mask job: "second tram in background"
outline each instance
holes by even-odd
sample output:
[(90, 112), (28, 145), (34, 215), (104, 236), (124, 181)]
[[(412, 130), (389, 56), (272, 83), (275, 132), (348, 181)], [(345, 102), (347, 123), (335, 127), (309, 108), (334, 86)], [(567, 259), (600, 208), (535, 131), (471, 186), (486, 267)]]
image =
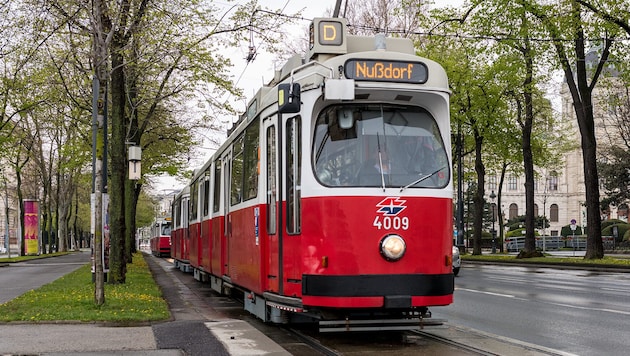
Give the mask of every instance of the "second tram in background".
[(172, 222), (173, 226), (171, 232), (171, 249), (170, 254), (174, 261), (175, 267), (185, 272), (190, 272), (191, 270), (189, 255), (189, 235), (188, 228), (189, 220), (188, 216), (189, 210), (189, 200), (190, 198), (189, 187), (186, 187), (174, 197), (172, 204)]
[(150, 246), (152, 254), (159, 257), (166, 257), (170, 256), (171, 252), (171, 218), (169, 217), (167, 218), (159, 218), (155, 220), (151, 228)]
[[(219, 293), (240, 293), (246, 309), (266, 322), (283, 323), (311, 320), (319, 322), (320, 331), (397, 330), (422, 328), (430, 314), (428, 307), (452, 304), (454, 284), (452, 268), (452, 188), (448, 78), (443, 68), (435, 62), (416, 56), (411, 40), (346, 35), (346, 19), (315, 19), (311, 26), (310, 50), (306, 61), (298, 56), (290, 59), (269, 85), (260, 89), (215, 155), (194, 174), (187, 191), (174, 201), (175, 235), (180, 228), (188, 240), (188, 255), (179, 262), (190, 264), (196, 279), (207, 282)], [(181, 208), (187, 199), (189, 209)]]

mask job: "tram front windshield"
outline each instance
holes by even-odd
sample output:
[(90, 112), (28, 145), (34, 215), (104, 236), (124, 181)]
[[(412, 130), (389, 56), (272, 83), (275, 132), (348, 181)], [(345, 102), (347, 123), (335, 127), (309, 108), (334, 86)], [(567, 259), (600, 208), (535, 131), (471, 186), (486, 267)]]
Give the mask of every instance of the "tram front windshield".
[(444, 188), (450, 180), (450, 167), (439, 129), (433, 117), (425, 110), (418, 107), (386, 105), (333, 105), (323, 110), (317, 118), (313, 145), (312, 162), (317, 180), (323, 185), (331, 187), (342, 187), (423, 188)]
[(169, 222), (165, 222), (163, 223), (162, 224), (162, 228), (161, 235), (163, 236), (172, 234), (171, 233), (171, 223)]

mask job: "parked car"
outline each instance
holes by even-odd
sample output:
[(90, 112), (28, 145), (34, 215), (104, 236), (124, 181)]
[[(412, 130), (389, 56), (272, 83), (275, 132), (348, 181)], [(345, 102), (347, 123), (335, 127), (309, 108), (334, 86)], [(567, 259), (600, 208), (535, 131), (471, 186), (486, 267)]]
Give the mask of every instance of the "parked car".
[(452, 249), (452, 262), (453, 272), (454, 276), (457, 276), (459, 272), (461, 265), (461, 260), (459, 248), (457, 246), (453, 246)]

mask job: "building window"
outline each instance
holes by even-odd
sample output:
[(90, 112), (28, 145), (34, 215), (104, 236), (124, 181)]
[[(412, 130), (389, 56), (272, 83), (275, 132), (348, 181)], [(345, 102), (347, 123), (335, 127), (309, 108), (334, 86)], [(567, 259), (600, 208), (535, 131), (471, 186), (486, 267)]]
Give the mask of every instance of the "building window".
[(488, 178), (488, 190), (495, 191), (497, 191), (497, 181), (496, 176), (491, 176), (489, 177)]
[(548, 177), (548, 182), (547, 180), (548, 186), (548, 191), (557, 191), (558, 189), (558, 178), (556, 174), (553, 174)]
[(539, 209), (537, 204), (534, 204), (534, 217), (540, 216), (539, 215)]
[(557, 204), (552, 204), (550, 207), (550, 221), (553, 222), (558, 222), (559, 220), (559, 216), (558, 218), (559, 212), (559, 208)]
[(514, 203), (511, 203), (509, 209), (509, 219), (512, 219), (517, 217), (518, 215), (518, 205)]
[(508, 177), (508, 190), (517, 190), (518, 183), (517, 182), (517, 177), (515, 176), (512, 176)]

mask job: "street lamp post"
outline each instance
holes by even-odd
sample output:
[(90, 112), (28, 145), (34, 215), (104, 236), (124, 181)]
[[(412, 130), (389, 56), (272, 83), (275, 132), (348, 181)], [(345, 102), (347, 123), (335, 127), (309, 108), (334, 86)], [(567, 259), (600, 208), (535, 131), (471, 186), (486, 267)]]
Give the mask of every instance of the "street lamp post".
[(495, 202), (496, 196), (494, 192), (494, 190), (492, 190), (490, 196), (489, 196), (492, 202), (491, 206), (492, 214), (492, 253), (495, 254), (496, 252), (496, 242), (495, 215)]
[(572, 238), (573, 252), (573, 256), (575, 256), (576, 247), (575, 232), (575, 231), (577, 227), (577, 221), (574, 219), (573, 218), (570, 222), (570, 227), (572, 231)]

